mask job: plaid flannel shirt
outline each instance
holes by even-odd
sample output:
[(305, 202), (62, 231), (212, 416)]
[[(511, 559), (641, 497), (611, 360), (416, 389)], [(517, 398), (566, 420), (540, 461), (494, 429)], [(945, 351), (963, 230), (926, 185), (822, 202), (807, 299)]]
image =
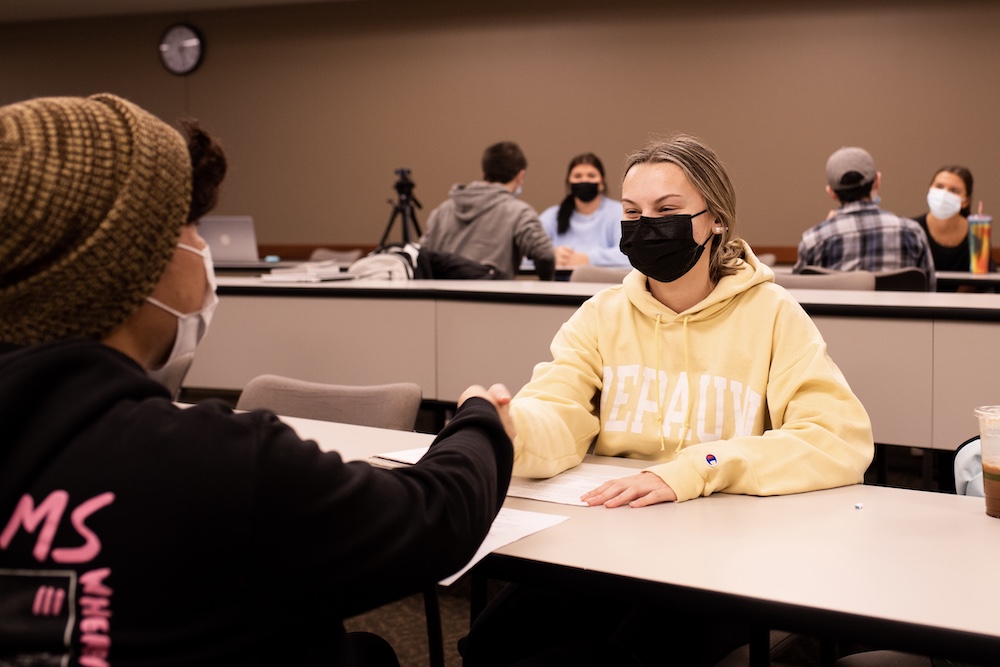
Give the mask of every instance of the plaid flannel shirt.
[(792, 272), (799, 272), (804, 266), (818, 266), (839, 270), (865, 270), (876, 272), (916, 266), (925, 270), (932, 285), (934, 284), (934, 264), (925, 233), (917, 222), (880, 209), (870, 200), (852, 202), (841, 206), (833, 217), (805, 231), (798, 248), (798, 258)]

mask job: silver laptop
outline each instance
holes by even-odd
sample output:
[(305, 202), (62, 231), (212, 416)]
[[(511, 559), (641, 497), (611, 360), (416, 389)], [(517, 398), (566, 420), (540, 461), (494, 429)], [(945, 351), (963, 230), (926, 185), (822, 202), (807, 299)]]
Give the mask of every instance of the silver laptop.
[(253, 217), (249, 216), (205, 216), (200, 219), (198, 227), (199, 234), (207, 243), (211, 251), (214, 264), (219, 268), (271, 268), (285, 264), (276, 257), (261, 258), (258, 250)]

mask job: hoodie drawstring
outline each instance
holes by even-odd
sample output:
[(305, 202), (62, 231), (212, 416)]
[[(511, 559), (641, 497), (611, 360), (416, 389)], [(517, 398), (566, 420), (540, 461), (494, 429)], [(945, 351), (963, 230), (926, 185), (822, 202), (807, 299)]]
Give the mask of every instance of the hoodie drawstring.
[[(676, 453), (680, 452), (684, 443), (688, 440), (691, 429), (691, 421), (695, 397), (691, 378), (690, 367), (688, 332), (689, 315), (683, 319), (684, 361), (684, 370), (688, 385), (689, 394), (687, 404), (687, 409), (677, 445), (674, 451)], [(654, 334), (655, 342), (656, 383), (657, 409), (657, 421), (660, 443), (660, 451), (665, 451), (665, 439), (663, 425), (664, 420), (663, 407), (663, 396), (660, 390), (660, 330), (662, 314), (656, 314)]]
[(664, 418), (663, 411), (663, 397), (660, 386), (660, 334), (661, 314), (657, 313), (656, 318), (654, 332), (655, 345), (656, 381), (657, 413), (657, 423), (660, 442), (660, 451), (665, 451), (665, 439), (663, 431), (663, 422)]
[(685, 441), (689, 438), (691, 427), (691, 420), (695, 396), (693, 391), (692, 380), (689, 364), (688, 328), (689, 316), (686, 316), (683, 321), (684, 356), (685, 364), (685, 374), (688, 384), (688, 388), (689, 392), (687, 404), (687, 410), (682, 430), (680, 434), (675, 453), (680, 452)]

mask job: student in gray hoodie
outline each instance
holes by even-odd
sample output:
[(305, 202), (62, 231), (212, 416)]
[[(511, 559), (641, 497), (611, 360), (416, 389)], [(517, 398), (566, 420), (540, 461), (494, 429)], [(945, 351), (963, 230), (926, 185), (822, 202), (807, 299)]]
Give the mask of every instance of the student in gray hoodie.
[(542, 280), (554, 279), (555, 259), (553, 247), (539, 220), (537, 212), (528, 204), (518, 199), (523, 183), (527, 162), (521, 149), (514, 142), (501, 142), (486, 148), (482, 160), (483, 180), (452, 186), (448, 199), (431, 212), (427, 225), (427, 231), (421, 239), (421, 248), (437, 252), (453, 253), (496, 268), (506, 278), (515, 278), (523, 257), (533, 260), (537, 273)]

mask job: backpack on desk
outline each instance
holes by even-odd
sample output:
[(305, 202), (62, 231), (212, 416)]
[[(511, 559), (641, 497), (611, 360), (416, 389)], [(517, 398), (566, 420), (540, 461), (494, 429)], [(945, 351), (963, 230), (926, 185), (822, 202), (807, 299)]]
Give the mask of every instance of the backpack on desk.
[(420, 251), (417, 260), (415, 278), (422, 279), (484, 280), (495, 280), (504, 278), (503, 274), (493, 266), (481, 263), (453, 253), (430, 251), (425, 249)]
[(348, 273), (354, 276), (356, 280), (377, 280), (406, 281), (414, 278), (416, 264), (420, 249), (418, 244), (408, 243), (401, 245), (384, 246), (373, 251), (366, 256), (355, 260), (348, 268)]
[(347, 271), (358, 279), (381, 280), (437, 279), (486, 280), (501, 279), (505, 276), (494, 267), (477, 262), (457, 254), (433, 251), (422, 249), (415, 243), (408, 243), (384, 246), (357, 260), (350, 265)]

